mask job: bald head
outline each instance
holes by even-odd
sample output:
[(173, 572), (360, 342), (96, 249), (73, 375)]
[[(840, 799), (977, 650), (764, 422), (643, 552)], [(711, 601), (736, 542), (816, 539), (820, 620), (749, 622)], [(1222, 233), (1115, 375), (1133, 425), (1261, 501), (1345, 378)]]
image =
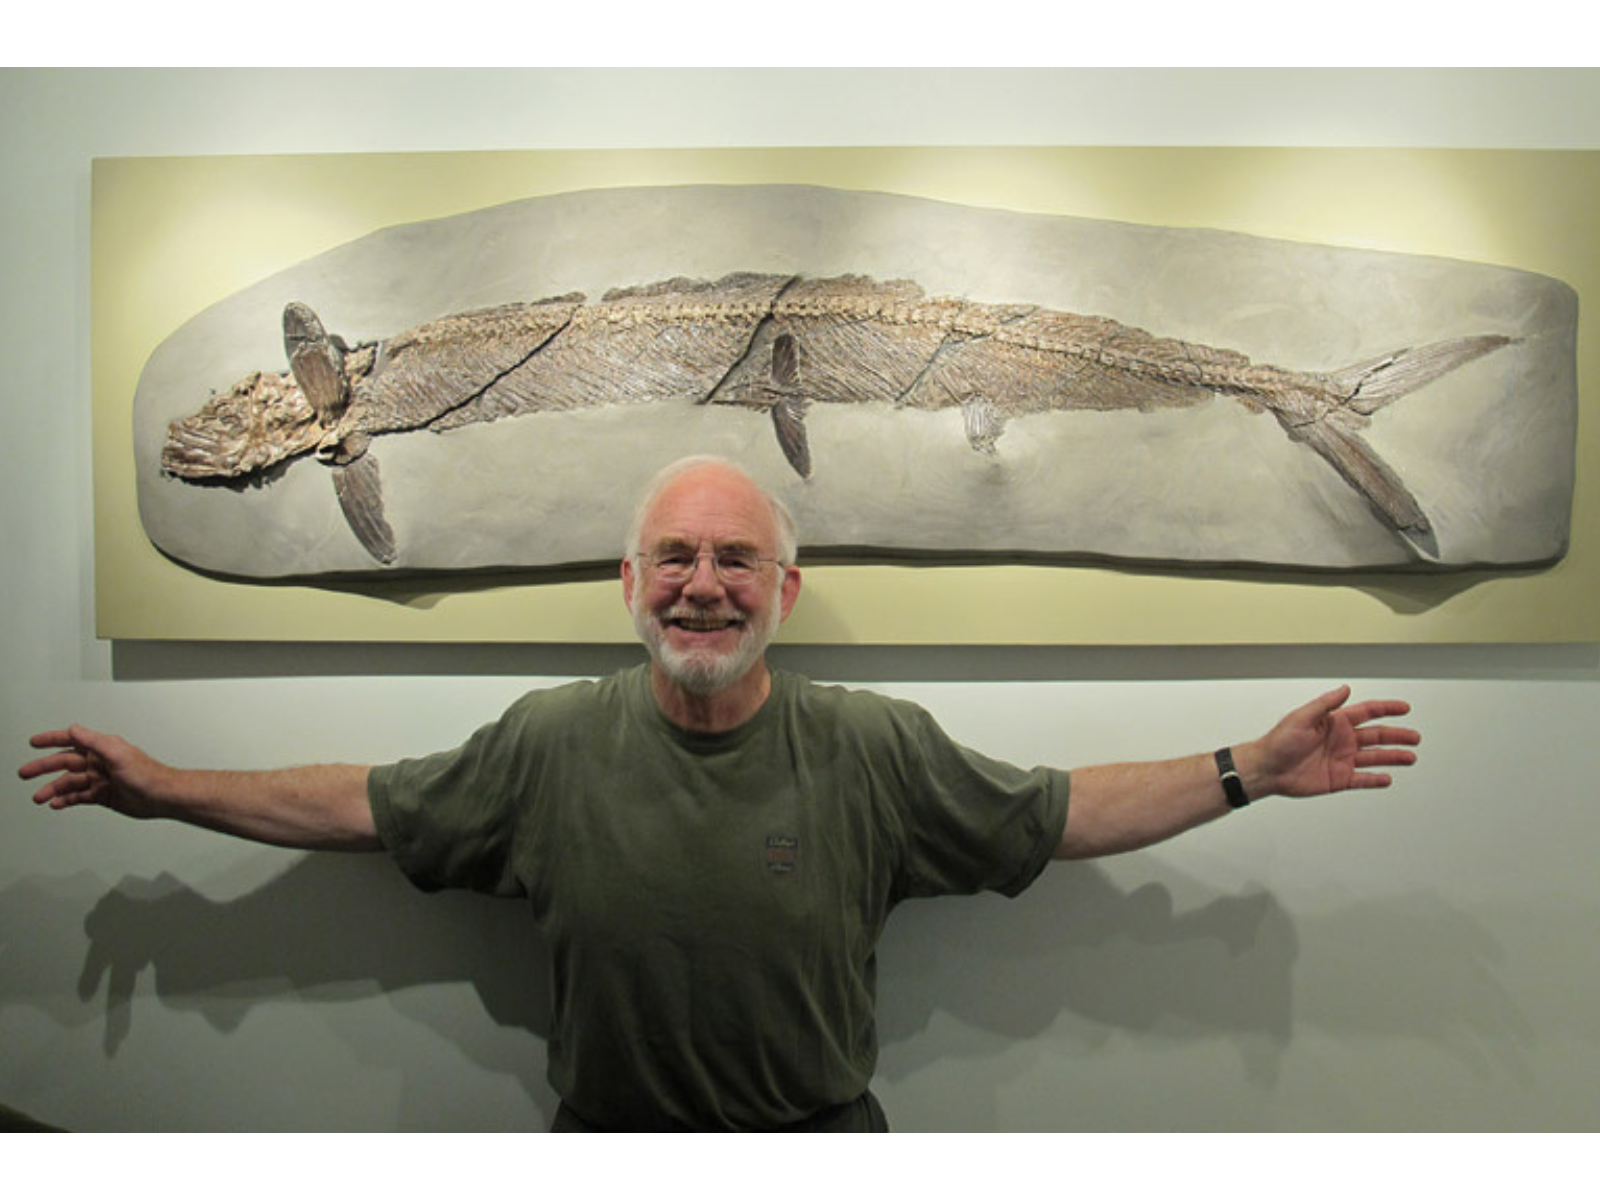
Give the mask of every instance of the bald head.
[(792, 565), (797, 555), (797, 529), (793, 516), (783, 503), (760, 486), (741, 468), (729, 460), (716, 456), (702, 455), (680, 459), (659, 471), (646, 488), (636, 507), (624, 549), (625, 556), (631, 559), (638, 557), (646, 524), (658, 503), (670, 495), (703, 486), (713, 487), (736, 494), (743, 493), (769, 513), (774, 527), (774, 543), (776, 556), (782, 563)]

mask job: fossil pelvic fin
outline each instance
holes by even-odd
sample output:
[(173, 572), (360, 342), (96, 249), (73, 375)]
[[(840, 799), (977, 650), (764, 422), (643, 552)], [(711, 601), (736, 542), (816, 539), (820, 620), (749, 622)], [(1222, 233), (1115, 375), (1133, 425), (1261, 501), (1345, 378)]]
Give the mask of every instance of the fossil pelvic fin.
[(386, 565), (393, 564), (397, 554), (394, 534), (384, 515), (380, 474), (376, 456), (366, 452), (345, 465), (333, 466), (332, 471), (335, 491), (346, 520), (354, 534), (371, 556)]
[(963, 401), (962, 408), (966, 435), (972, 449), (991, 455), (996, 454), (996, 442), (1005, 431), (1006, 423), (1004, 415), (986, 397), (976, 396)]

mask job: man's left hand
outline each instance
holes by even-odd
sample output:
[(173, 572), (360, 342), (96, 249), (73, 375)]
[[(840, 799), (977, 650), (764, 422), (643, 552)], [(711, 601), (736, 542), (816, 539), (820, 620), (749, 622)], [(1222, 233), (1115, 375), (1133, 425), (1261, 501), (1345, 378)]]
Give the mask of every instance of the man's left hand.
[(1382, 788), (1393, 782), (1388, 773), (1371, 769), (1412, 765), (1418, 756), (1409, 747), (1420, 744), (1420, 734), (1412, 728), (1371, 723), (1408, 714), (1410, 705), (1397, 700), (1377, 700), (1346, 706), (1351, 688), (1343, 685), (1290, 712), (1258, 743), (1262, 793), (1299, 797), (1314, 796), (1356, 788)]

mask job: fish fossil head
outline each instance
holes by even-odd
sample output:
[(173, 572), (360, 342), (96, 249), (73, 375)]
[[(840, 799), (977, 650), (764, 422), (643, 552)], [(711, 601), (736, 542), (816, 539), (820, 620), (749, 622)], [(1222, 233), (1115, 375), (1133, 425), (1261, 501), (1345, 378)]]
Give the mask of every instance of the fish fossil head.
[(198, 412), (170, 423), (161, 456), (163, 473), (189, 480), (213, 480), (245, 477), (315, 448), (326, 433), (315, 410), (287, 373), (254, 372), (225, 392), (215, 394)]

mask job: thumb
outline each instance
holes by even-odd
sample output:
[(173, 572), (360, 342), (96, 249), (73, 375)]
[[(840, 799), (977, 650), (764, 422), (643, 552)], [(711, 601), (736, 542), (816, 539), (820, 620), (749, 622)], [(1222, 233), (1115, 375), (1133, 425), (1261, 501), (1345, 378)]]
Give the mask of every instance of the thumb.
[(1311, 716), (1322, 717), (1332, 713), (1345, 704), (1351, 696), (1351, 687), (1347, 684), (1343, 684), (1317, 697), (1304, 706), (1301, 710)]
[(68, 727), (67, 734), (76, 748), (81, 751), (105, 757), (114, 752), (118, 746), (124, 744), (121, 738), (75, 723)]

